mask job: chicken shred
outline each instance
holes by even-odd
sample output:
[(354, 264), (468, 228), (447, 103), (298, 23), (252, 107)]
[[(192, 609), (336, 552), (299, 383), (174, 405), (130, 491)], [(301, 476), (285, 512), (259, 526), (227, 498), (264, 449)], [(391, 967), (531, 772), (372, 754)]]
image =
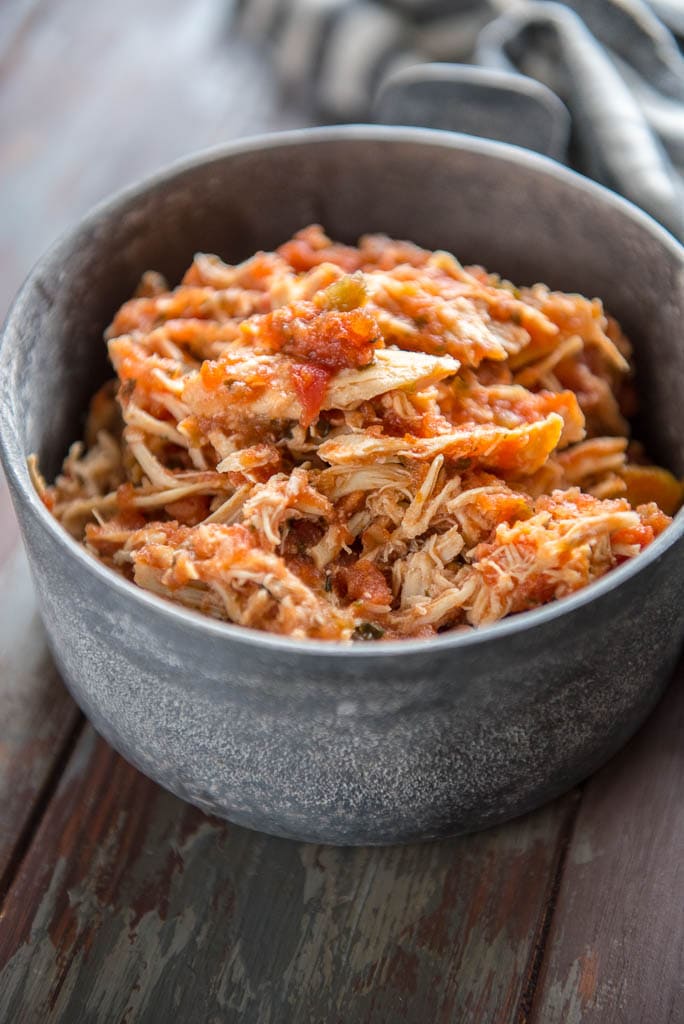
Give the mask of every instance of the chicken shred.
[(667, 526), (682, 500), (682, 483), (666, 470), (649, 464), (629, 438), (628, 418), (635, 410), (630, 343), (597, 299), (551, 291), (542, 283), (521, 289), (478, 266), (463, 267), (453, 255), (376, 235), (364, 236), (355, 247), (335, 242), (313, 224), (272, 252), (261, 252), (234, 266), (211, 254), (198, 254), (176, 289), (155, 272), (146, 272), (134, 297), (118, 310), (105, 336), (116, 378), (95, 393), (82, 442), (73, 444), (53, 485), (46, 484), (33, 455), (28, 465), (39, 496), (59, 522), (96, 557), (146, 590), (215, 618), (292, 637), (343, 641), (428, 637), (438, 632), (482, 626), (573, 593), (643, 550)]

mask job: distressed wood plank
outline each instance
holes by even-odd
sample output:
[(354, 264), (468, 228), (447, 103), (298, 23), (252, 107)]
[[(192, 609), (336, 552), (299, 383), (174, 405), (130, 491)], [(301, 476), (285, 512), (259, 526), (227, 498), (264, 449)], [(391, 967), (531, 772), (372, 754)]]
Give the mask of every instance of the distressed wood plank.
[(667, 1024), (681, 1024), (684, 1017), (684, 668), (680, 666), (673, 684), (651, 720), (638, 736), (587, 785), (569, 851), (549, 939), (549, 946), (533, 1006), (532, 1020), (537, 1024)]
[(7, 485), (0, 473), (0, 901), (11, 867), (14, 854), (30, 819), (34, 804), (47, 785), (54, 764), (67, 742), (80, 716), (58, 677), (47, 648), (44, 632), (38, 618), (26, 559), (20, 544), (17, 525), (10, 504)]
[(32, 263), (51, 240), (87, 208), (111, 192), (196, 149), (255, 132), (300, 125), (307, 121), (301, 112), (282, 105), (264, 56), (234, 38), (229, 26), (231, 0), (155, 0), (84, 4), (81, 0), (14, 0), (2, 17), (13, 44), (0, 54), (0, 83), (3, 99), (0, 109), (0, 193), (2, 197), (0, 244), (0, 312), (4, 310)]
[(249, 1022), (312, 1021), (341, 1022), (514, 1021), (523, 983), (544, 914), (561, 831), (575, 803), (571, 796), (504, 828), (448, 842), (388, 849), (339, 849), (301, 845), (252, 833), (207, 817), (165, 793), (128, 766), (88, 729), (84, 734), (8, 897), (0, 946), (0, 1019), (14, 1019), (29, 1007), (33, 1016), (87, 1022), (122, 1020), (153, 1024), (170, 1019)]
[[(496, 832), (421, 848), (345, 851), (299, 846), (227, 826), (186, 807), (134, 772), (87, 729), (19, 870), (0, 921), (0, 1019), (21, 1020), (30, 1006), (31, 1019), (158, 1021), (164, 1019), (268, 1021), (513, 1021), (545, 917), (559, 840), (574, 810), (572, 798)], [(0, 310), (45, 244), (86, 208), (112, 190), (193, 149), (254, 131), (302, 123), (301, 114), (279, 107), (267, 69), (256, 54), (231, 40), (225, 30), (228, 4), (218, 0), (157, 0), (84, 5), (80, 0), (14, 0), (0, 15), (13, 40), (0, 52), (2, 232), (0, 236)], [(676, 731), (682, 724), (682, 699), (670, 708), (672, 718), (638, 756), (641, 768), (622, 758), (589, 786), (590, 809), (582, 812), (551, 932), (552, 947), (534, 1005), (536, 1022), (682, 1020), (681, 913), (663, 913), (683, 884), (676, 858), (684, 830), (675, 783)], [(28, 578), (0, 481), (0, 595), (12, 595), (0, 605), (0, 876), (12, 863), (78, 715), (54, 675), (35, 614)], [(604, 779), (622, 813), (600, 789)], [(639, 921), (652, 946), (639, 940)], [(661, 799), (662, 772), (670, 780)], [(645, 841), (650, 829), (658, 854)]]
[[(246, 133), (302, 121), (301, 116), (281, 109), (273, 86), (254, 52), (234, 42), (227, 30), (231, 3), (220, 0), (199, 0), (191, 5), (177, 0), (117, 0), (116, 4), (84, 4), (79, 0), (10, 0), (0, 6), (0, 196), (0, 319), (26, 271), (54, 236), (103, 196), (188, 151)], [(41, 797), (79, 716), (54, 672), (36, 612), (26, 565), (0, 470), (0, 898)]]

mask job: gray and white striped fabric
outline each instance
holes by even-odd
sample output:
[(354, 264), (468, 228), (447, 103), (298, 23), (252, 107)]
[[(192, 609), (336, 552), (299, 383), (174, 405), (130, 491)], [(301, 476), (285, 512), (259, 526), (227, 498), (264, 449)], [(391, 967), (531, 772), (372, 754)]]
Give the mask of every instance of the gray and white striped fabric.
[[(372, 119), (372, 100), (384, 78), (402, 68), (433, 61), (452, 62), (521, 73), (541, 81), (559, 96), (572, 115), (572, 165), (629, 197), (684, 239), (684, 61), (678, 43), (684, 39), (684, 0), (567, 0), (563, 3), (528, 0), (243, 0), (237, 3), (237, 25), (247, 37), (268, 41), (282, 86), (310, 100), (321, 120), (348, 121)], [(485, 115), (480, 134), (488, 135)]]

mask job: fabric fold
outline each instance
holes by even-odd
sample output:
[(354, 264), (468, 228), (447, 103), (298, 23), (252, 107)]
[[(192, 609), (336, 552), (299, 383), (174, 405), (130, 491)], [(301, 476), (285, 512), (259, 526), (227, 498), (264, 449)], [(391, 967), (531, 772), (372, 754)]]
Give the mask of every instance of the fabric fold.
[[(503, 70), (535, 79), (556, 93), (572, 114), (572, 141), (564, 161), (636, 202), (680, 238), (684, 238), (684, 64), (677, 36), (684, 35), (684, 4), (676, 0), (567, 0), (563, 3), (546, 0), (348, 0), (244, 0), (236, 4), (236, 24), (246, 37), (271, 43), (275, 68), (284, 86), (305, 98), (322, 121), (374, 120), (374, 96), (399, 72), (416, 67), (409, 79), (420, 85), (420, 65), (436, 61), (453, 64), (448, 90), (442, 86), (437, 102), (450, 105), (447, 119), (441, 107), (434, 122), (459, 130), (473, 131), (464, 108), (472, 94), (472, 78), (461, 65)], [(478, 115), (478, 134), (501, 138), (502, 112), (511, 108), (512, 89), (494, 80)], [(423, 103), (423, 125), (430, 120)], [(512, 131), (510, 141), (517, 142), (520, 134)], [(407, 123), (413, 107), (407, 104)]]

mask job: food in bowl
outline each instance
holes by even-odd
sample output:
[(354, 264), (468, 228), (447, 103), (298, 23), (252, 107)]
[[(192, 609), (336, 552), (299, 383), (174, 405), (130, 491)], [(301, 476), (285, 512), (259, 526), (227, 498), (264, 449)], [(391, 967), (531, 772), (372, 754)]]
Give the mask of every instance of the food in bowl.
[(120, 308), (106, 334), (115, 375), (92, 399), (84, 440), (73, 445), (53, 486), (47, 486), (32, 459), (33, 480), (51, 513), (99, 559), (148, 591), (219, 619), (284, 635), (344, 641), (428, 637), (442, 631), (474, 628), (568, 595), (638, 554), (667, 526), (682, 497), (681, 484), (666, 470), (649, 464), (642, 447), (628, 437), (635, 395), (630, 343), (597, 299), (552, 291), (542, 284), (519, 288), (478, 266), (463, 267), (453, 255), (376, 235), (363, 236), (356, 247), (334, 243), (314, 224), (271, 252), (260, 252), (235, 267), (200, 253), (174, 290), (156, 272), (145, 273), (136, 296)]

